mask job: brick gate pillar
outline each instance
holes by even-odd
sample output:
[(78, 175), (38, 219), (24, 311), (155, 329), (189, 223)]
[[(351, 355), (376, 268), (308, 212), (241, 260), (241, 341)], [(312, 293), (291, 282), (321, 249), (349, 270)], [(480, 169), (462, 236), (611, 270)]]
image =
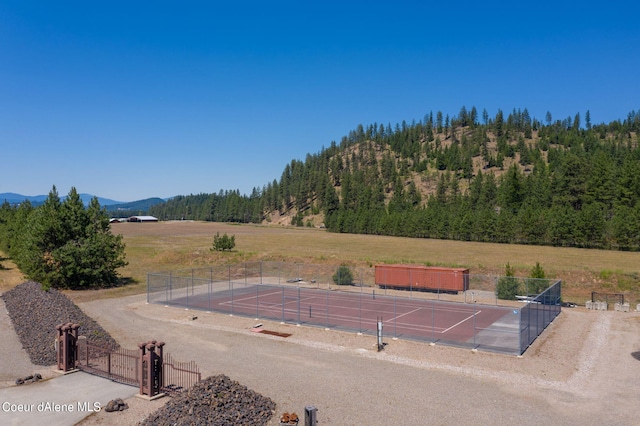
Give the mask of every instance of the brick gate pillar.
[(163, 347), (166, 343), (154, 341), (138, 344), (139, 349), (140, 395), (146, 396), (152, 398), (160, 395), (163, 384)]
[(77, 345), (79, 324), (67, 323), (56, 326), (57, 334), (56, 340), (57, 362), (57, 369), (66, 372), (75, 370), (78, 356), (78, 349)]

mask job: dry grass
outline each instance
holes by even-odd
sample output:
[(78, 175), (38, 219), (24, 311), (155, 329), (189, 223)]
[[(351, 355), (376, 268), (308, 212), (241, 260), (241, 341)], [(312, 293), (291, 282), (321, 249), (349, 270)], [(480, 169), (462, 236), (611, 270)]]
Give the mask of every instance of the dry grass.
[[(124, 287), (74, 294), (74, 298), (85, 300), (101, 297), (122, 296), (146, 291), (146, 276), (148, 272), (182, 269), (224, 263), (263, 260), (321, 264), (338, 264), (345, 263), (355, 266), (369, 266), (379, 263), (411, 263), (465, 267), (475, 274), (502, 275), (507, 261), (516, 269), (516, 275), (527, 276), (538, 261), (549, 277), (564, 279), (563, 295), (565, 300), (584, 303), (591, 291), (624, 292), (632, 303), (640, 302), (640, 254), (627, 252), (497, 244), (330, 233), (320, 229), (273, 226), (235, 225), (217, 223), (184, 221), (186, 222), (122, 223), (112, 225), (112, 232), (124, 235), (128, 264), (120, 273), (132, 282)], [(217, 232), (235, 235), (236, 247), (233, 252), (222, 253), (211, 251), (214, 236)], [(17, 284), (14, 278), (5, 280), (5, 274), (14, 270), (0, 272), (0, 283), (9, 282), (9, 286)]]
[(3, 253), (0, 251), (0, 294), (1, 294), (8, 290), (25, 281), (25, 279), (23, 275), (13, 262), (9, 259), (4, 257)]

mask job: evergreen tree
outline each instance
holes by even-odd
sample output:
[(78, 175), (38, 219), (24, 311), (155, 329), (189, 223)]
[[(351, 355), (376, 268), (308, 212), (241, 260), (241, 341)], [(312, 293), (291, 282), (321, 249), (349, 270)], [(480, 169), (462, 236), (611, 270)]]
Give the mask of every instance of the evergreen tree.
[(496, 295), (498, 299), (509, 300), (515, 300), (518, 294), (519, 286), (519, 282), (515, 275), (514, 270), (508, 262), (505, 267), (505, 276), (499, 279), (496, 288)]
[(29, 217), (22, 236), (20, 248), (14, 251), (16, 261), (23, 272), (31, 279), (40, 283), (46, 289), (53, 287), (58, 288), (85, 288), (115, 284), (118, 278), (117, 269), (126, 265), (122, 237), (112, 235), (105, 212), (100, 209), (97, 199), (93, 199), (88, 210), (85, 209), (74, 187), (62, 204), (54, 185), (43, 205), (33, 210)]

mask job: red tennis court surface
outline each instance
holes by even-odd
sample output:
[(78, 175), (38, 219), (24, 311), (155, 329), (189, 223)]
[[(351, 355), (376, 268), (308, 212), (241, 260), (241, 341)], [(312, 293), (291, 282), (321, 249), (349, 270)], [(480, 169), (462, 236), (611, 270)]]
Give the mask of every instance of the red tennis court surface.
[(404, 298), (364, 293), (263, 285), (250, 285), (218, 291), (199, 292), (195, 289), (181, 297), (167, 297), (162, 303), (195, 309), (277, 320), (282, 322), (321, 326), (334, 329), (351, 330), (369, 334), (376, 334), (378, 320), (382, 319), (384, 336), (443, 342), (472, 347), (485, 346), (490, 349), (502, 348), (505, 352), (519, 351), (519, 310), (505, 307)]

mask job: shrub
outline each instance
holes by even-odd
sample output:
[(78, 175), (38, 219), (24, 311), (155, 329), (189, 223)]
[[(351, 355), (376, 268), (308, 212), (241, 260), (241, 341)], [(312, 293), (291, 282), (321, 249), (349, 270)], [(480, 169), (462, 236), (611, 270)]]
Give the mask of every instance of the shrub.
[(351, 285), (353, 282), (353, 276), (352, 272), (349, 267), (345, 265), (341, 265), (333, 276), (333, 280), (335, 284), (340, 285)]
[(210, 250), (221, 251), (232, 250), (235, 246), (235, 234), (229, 237), (226, 233), (221, 236), (218, 231), (214, 237), (213, 246)]
[(518, 279), (514, 277), (514, 270), (508, 262), (505, 268), (505, 276), (499, 279), (497, 285), (496, 292), (498, 299), (509, 300), (515, 300), (518, 293), (519, 283)]
[(527, 280), (528, 294), (538, 294), (544, 291), (549, 285), (549, 280), (545, 279), (545, 273), (539, 262), (536, 262), (536, 266), (531, 270), (530, 276), (532, 279)]

